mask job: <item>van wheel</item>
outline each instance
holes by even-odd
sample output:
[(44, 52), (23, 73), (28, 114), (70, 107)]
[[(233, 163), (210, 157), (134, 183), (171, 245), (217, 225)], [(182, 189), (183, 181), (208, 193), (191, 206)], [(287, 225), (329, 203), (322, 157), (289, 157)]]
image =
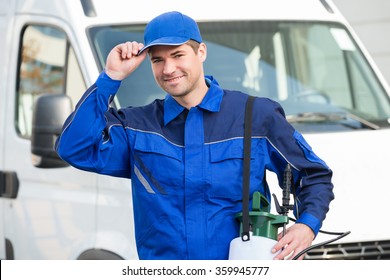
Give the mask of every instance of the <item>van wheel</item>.
[(117, 254), (106, 250), (98, 249), (91, 249), (82, 253), (77, 259), (80, 260), (123, 260), (123, 258), (118, 255)]

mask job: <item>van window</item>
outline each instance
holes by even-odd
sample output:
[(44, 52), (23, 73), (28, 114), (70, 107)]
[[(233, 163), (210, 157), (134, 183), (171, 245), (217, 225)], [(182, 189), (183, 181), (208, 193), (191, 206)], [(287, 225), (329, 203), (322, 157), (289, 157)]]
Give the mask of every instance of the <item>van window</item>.
[(68, 94), (71, 98), (74, 105), (86, 88), (74, 51), (69, 42), (64, 32), (52, 26), (34, 25), (29, 25), (24, 30), (21, 41), (20, 56), (19, 75), (17, 91), (16, 128), (20, 136), (24, 138), (30, 138), (32, 125), (33, 105), (34, 101), (39, 94)]
[[(242, 91), (252, 95), (271, 98), (281, 103), (290, 122), (304, 132), (323, 132), (339, 130), (374, 129), (381, 127), (389, 127), (390, 109), (390, 99), (360, 50), (346, 29), (341, 24), (321, 22), (241, 21), (232, 22), (200, 22), (199, 26), (208, 51), (207, 59), (204, 64), (205, 74), (214, 76), (223, 88)], [(117, 94), (116, 105), (120, 107), (145, 105), (157, 98), (164, 98), (165, 94), (155, 83), (151, 70), (150, 63), (144, 63), (124, 81)], [(101, 26), (90, 29), (91, 38), (99, 65), (103, 69), (106, 57), (111, 48), (118, 43), (133, 40), (143, 42), (143, 26), (131, 25), (127, 26)]]

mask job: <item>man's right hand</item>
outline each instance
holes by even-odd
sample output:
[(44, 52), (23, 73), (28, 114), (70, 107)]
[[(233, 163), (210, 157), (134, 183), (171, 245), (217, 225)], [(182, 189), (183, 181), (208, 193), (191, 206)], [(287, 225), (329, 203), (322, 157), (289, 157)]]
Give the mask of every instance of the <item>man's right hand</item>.
[(133, 42), (126, 42), (118, 45), (113, 48), (110, 52), (107, 58), (105, 69), (106, 74), (112, 79), (117, 80), (123, 80), (133, 72), (143, 61), (146, 57), (147, 51), (142, 52), (138, 57), (139, 50), (144, 46), (143, 43)]

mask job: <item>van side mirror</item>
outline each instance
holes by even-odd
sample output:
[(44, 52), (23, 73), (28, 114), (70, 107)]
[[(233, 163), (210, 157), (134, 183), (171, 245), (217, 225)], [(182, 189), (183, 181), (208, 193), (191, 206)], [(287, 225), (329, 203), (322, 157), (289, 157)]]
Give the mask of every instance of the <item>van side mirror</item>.
[(32, 161), (33, 165), (40, 168), (56, 168), (69, 166), (69, 164), (64, 161), (59, 157), (54, 148), (55, 141), (62, 131), (62, 127), (66, 119), (72, 113), (72, 103), (69, 97), (63, 94), (41, 94), (36, 100), (34, 104), (33, 111), (31, 145)]

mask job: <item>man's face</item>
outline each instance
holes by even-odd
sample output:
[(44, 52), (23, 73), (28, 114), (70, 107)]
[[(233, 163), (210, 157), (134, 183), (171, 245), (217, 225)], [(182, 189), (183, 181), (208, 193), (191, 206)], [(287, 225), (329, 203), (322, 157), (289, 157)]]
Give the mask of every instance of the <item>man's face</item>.
[(173, 97), (185, 97), (192, 93), (195, 93), (201, 83), (204, 84), (203, 63), (205, 59), (206, 50), (204, 44), (200, 44), (197, 54), (187, 43), (179, 46), (153, 46), (150, 50), (150, 56), (153, 73), (156, 81), (161, 88)]

